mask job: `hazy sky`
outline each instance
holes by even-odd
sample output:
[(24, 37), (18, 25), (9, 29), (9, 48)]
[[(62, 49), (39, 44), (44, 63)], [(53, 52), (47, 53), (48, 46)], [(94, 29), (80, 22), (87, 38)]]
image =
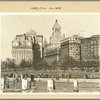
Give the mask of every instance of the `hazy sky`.
[[(56, 19), (58, 19), (58, 23), (60, 24), (61, 28), (61, 33), (66, 35), (66, 37), (71, 36), (74, 34), (78, 34), (82, 33), (81, 35), (85, 36), (83, 37), (88, 37), (95, 34), (100, 34), (100, 14), (88, 14), (89, 13), (85, 14), (53, 14), (43, 14), (37, 15), (39, 14), (33, 15), (26, 15), (28, 14), (20, 15), (2, 15), (1, 18), (1, 24), (0, 28), (1, 32), (1, 56), (3, 60), (8, 57), (11, 57), (11, 48), (12, 50), (11, 43), (12, 41), (17, 34), (23, 34), (25, 32), (29, 31), (31, 28), (37, 32), (37, 34), (41, 34), (48, 40), (52, 33), (52, 28), (54, 24)], [(82, 32), (83, 31), (85, 32)]]

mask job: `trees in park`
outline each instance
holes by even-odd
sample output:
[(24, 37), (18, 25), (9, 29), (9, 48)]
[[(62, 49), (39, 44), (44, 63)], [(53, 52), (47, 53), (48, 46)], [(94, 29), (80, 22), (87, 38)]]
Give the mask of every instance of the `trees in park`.
[(37, 70), (39, 68), (37, 66), (40, 64), (41, 58), (40, 45), (39, 46), (38, 42), (36, 42), (35, 36), (34, 38), (34, 42), (32, 44), (33, 56), (32, 67), (33, 65), (34, 70)]
[(59, 61), (54, 60), (51, 65), (52, 66), (51, 69), (56, 70), (60, 70), (61, 68), (61, 62)]
[[(1, 69), (4, 70), (23, 70), (30, 69), (28, 70), (33, 69), (34, 71), (34, 66), (32, 62), (33, 61), (27, 61), (23, 59), (19, 65), (16, 65), (14, 61), (15, 60), (9, 59), (4, 60), (6, 61), (1, 61)], [(48, 64), (44, 59), (40, 59), (36, 64), (35, 66), (35, 70), (45, 70), (49, 69), (49, 65)]]
[(65, 57), (61, 64), (61, 69), (64, 70), (71, 69), (79, 66), (79, 61), (77, 61), (71, 57), (67, 55), (65, 55)]
[(7, 61), (1, 61), (1, 67), (2, 71), (7, 69)]
[(74, 59), (73, 58), (66, 55), (65, 56), (65, 57), (63, 61), (61, 62), (60, 60), (59, 62), (55, 60), (53, 61), (51, 65), (48, 65), (48, 64), (45, 59), (41, 58), (39, 59), (41, 60), (36, 60), (38, 61), (34, 64), (36, 65), (34, 65), (33, 61), (28, 61), (22, 60), (22, 62), (18, 65), (16, 65), (13, 59), (6, 59), (5, 61), (1, 61), (1, 69), (4, 70), (18, 70), (18, 69), (22, 70), (27, 69), (42, 70), (56, 70), (60, 69), (62, 70), (75, 69), (79, 69), (79, 70), (92, 72), (95, 71), (99, 71), (100, 62), (98, 61), (78, 61)]
[(7, 59), (7, 67), (10, 69), (15, 69), (16, 67), (16, 65), (14, 61), (15, 60)]
[(45, 61), (47, 60), (41, 59), (40, 60), (36, 65), (35, 67), (37, 71), (38, 70), (47, 70), (48, 68), (48, 63)]
[(81, 68), (83, 68), (87, 71), (99, 71), (99, 64), (100, 62), (98, 61), (81, 61)]
[(61, 64), (61, 69), (64, 70), (71, 69), (75, 69), (73, 68), (79, 69), (83, 71), (83, 70), (90, 71), (94, 71), (92, 70), (98, 71), (99, 70), (99, 66), (100, 62), (98, 61), (78, 61), (74, 59), (73, 58), (66, 55), (65, 56), (64, 60)]
[(56, 60), (54, 60), (51, 65), (52, 65), (52, 69), (57, 69), (58, 65), (57, 67), (58, 63)]
[(14, 61), (15, 60), (11, 59), (7, 58), (5, 61), (1, 61), (1, 69), (4, 70), (12, 70), (10, 69), (14, 70), (17, 70), (17, 66)]
[(21, 69), (32, 68), (32, 62), (30, 61), (25, 61), (24, 58), (20, 64), (19, 65), (20, 70)]

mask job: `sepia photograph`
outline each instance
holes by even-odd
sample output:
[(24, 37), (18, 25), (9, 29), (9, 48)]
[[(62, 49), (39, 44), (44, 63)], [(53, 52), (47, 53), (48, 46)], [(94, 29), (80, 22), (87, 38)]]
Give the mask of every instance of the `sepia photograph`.
[(3, 93), (54, 93), (52, 94), (59, 93), (77, 93), (75, 94), (84, 93), (100, 93), (100, 13), (9, 13), (5, 14), (0, 14), (0, 33), (1, 37), (0, 41), (1, 45), (1, 56), (0, 60), (1, 66), (1, 87), (0, 92)]

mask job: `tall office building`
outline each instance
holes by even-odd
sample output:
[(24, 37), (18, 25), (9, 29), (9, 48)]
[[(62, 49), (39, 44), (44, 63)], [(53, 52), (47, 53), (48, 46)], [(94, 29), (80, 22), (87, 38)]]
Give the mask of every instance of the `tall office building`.
[[(42, 43), (43, 40), (40, 41), (37, 39), (38, 35), (37, 37), (36, 32), (31, 29), (32, 30), (30, 30), (24, 34), (18, 35), (16, 35), (16, 36), (12, 42), (12, 51), (11, 51), (13, 59), (15, 60), (15, 62), (17, 65), (21, 63), (22, 60), (28, 61), (32, 61), (35, 59), (33, 59), (36, 53), (36, 56), (38, 56), (40, 51), (41, 57), (42, 57), (41, 51), (42, 52), (43, 52), (40, 45), (39, 45), (41, 41), (41, 45), (43, 45), (43, 41)], [(38, 45), (38, 48), (35, 48), (33, 49), (34, 44)], [(39, 51), (37, 55), (36, 52), (33, 51)], [(42, 38), (40, 39), (43, 39), (43, 35)]]
[(46, 39), (44, 45), (45, 45), (44, 48), (44, 59), (49, 63), (47, 64), (52, 64), (53, 61), (59, 61), (60, 57), (60, 42), (64, 37), (61, 33), (61, 27), (58, 22), (56, 19), (54, 26), (52, 28), (52, 35), (49, 40), (49, 43), (46, 42)]
[(81, 57), (82, 61), (96, 61), (100, 60), (100, 35), (93, 35), (93, 36), (86, 38), (82, 39), (81, 42)]
[(81, 51), (81, 41), (80, 37), (76, 36), (78, 35), (73, 35), (73, 37), (69, 37), (62, 40), (61, 43), (61, 61), (64, 61), (65, 60), (65, 56), (67, 56), (71, 57), (76, 60), (79, 61), (80, 61), (81, 53), (80, 49)]

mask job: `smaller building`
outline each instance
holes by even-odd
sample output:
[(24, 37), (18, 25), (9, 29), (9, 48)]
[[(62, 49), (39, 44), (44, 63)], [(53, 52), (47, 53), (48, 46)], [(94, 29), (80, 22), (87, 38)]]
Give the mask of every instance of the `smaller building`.
[(47, 46), (50, 48), (45, 48), (44, 54), (44, 58), (47, 62), (50, 66), (54, 61), (59, 61), (60, 59), (60, 47), (56, 47), (52, 45), (50, 46), (51, 45)]

